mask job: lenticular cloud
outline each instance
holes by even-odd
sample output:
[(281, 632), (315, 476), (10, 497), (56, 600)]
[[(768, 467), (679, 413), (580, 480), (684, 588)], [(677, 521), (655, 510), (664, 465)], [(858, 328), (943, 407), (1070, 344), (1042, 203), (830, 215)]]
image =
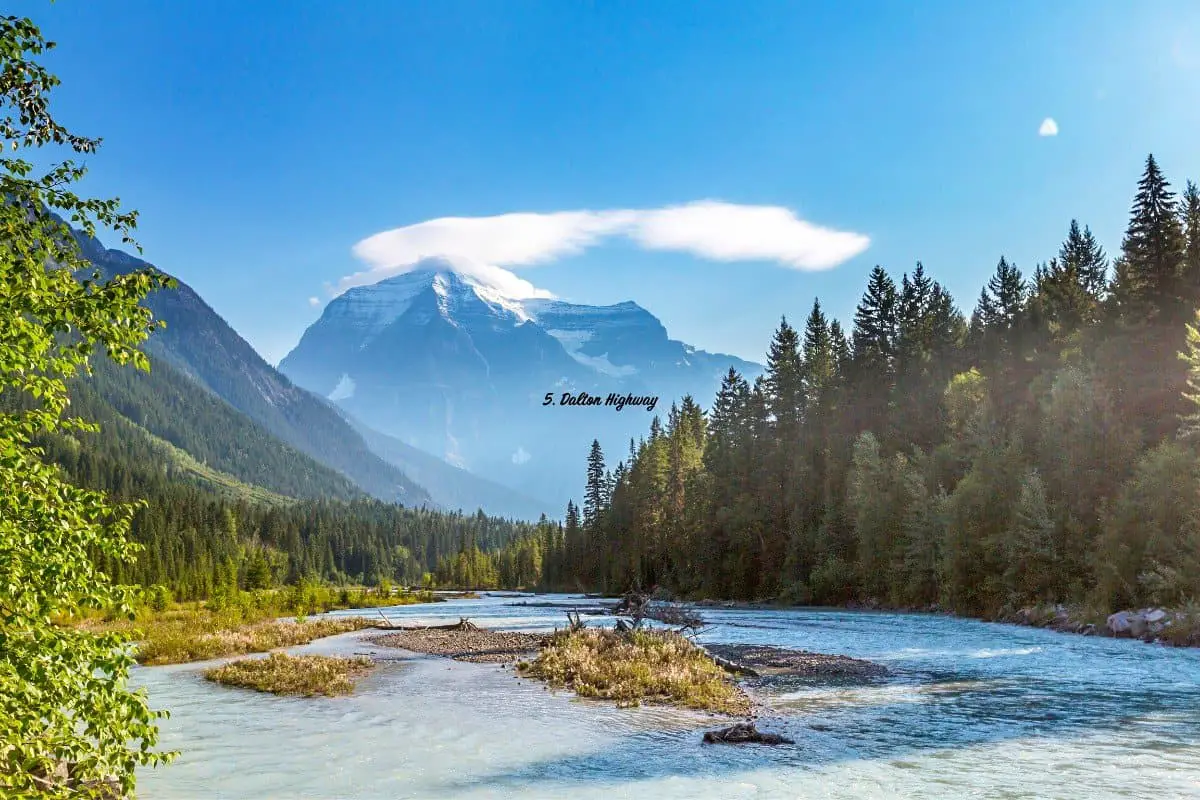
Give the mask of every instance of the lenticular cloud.
[(800, 219), (788, 208), (703, 201), (678, 206), (641, 210), (572, 211), (545, 213), (512, 213), (486, 217), (444, 217), (378, 233), (357, 243), (353, 253), (368, 265), (368, 269), (342, 279), (339, 289), (371, 283), (407, 270), (424, 259), (439, 257), (458, 263), (480, 265), (507, 273), (506, 267), (531, 267), (581, 252), (608, 239), (621, 237), (649, 250), (683, 252), (714, 261), (770, 261), (791, 269), (820, 270), (835, 267), (867, 249), (870, 239), (862, 234), (835, 230)]

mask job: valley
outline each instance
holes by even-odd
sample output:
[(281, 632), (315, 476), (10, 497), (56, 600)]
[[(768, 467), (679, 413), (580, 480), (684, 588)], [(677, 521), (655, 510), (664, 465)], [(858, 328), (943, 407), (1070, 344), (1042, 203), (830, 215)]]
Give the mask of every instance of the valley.
[[(1200, 188), (1194, 138), (1200, 17), (1186, 2), (1131, 9), (1063, 0), (1064, 6), (774, 7), (511, 3), (412, 2), (403, 4), (67, 4), (0, 18), (0, 797), (45, 800), (256, 797), (585, 798), (1200, 797)], [(1039, 58), (1012, 58), (1016, 40)]]

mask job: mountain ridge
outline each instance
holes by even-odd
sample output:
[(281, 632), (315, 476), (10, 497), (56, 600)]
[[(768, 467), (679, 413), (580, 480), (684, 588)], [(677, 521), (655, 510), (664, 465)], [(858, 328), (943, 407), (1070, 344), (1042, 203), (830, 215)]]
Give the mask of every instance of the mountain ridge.
[[(153, 291), (144, 302), (157, 319), (165, 320), (166, 327), (154, 332), (143, 346), (153, 363), (166, 363), (243, 415), (284, 444), (347, 477), (368, 494), (384, 500), (417, 506), (434, 504), (426, 491), (372, 452), (352, 428), (317, 397), (292, 382), (270, 365), (186, 283), (177, 279), (177, 288)], [(154, 266), (147, 262), (77, 233), (83, 254), (101, 273), (116, 274)]]
[(293, 382), (333, 401), (372, 429), (525, 494), (564, 504), (582, 481), (582, 462), (592, 438), (599, 438), (608, 450), (624, 450), (630, 438), (644, 432), (645, 424), (617, 414), (568, 415), (543, 407), (544, 395), (579, 391), (661, 396), (660, 409), (687, 394), (707, 406), (730, 366), (752, 379), (763, 367), (730, 355), (706, 352), (669, 337), (665, 325), (632, 299), (608, 306), (589, 306), (546, 297), (507, 298), (485, 280), (443, 259), (430, 259), (413, 269), (373, 284), (353, 287), (331, 301), (278, 366)]

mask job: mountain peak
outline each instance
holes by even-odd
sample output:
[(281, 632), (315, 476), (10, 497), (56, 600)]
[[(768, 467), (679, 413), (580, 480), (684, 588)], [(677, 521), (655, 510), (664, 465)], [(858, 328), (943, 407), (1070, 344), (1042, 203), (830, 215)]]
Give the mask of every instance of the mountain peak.
[[(730, 356), (705, 352), (671, 339), (661, 321), (633, 300), (595, 307), (509, 290), (496, 276), (524, 283), (512, 273), (446, 259), (428, 259), (373, 285), (354, 288), (330, 303), (321, 319), (307, 330), (279, 367), (300, 385), (327, 397), (332, 391), (338, 405), (376, 431), (444, 458), (525, 494), (562, 504), (571, 493), (575, 458), (597, 437), (607, 446), (619, 446), (643, 427), (644, 420), (629, 413), (560, 413), (544, 410), (548, 393), (552, 399), (564, 392), (656, 396), (665, 404), (687, 393), (703, 401), (714, 396), (730, 365), (752, 378), (761, 368)], [(343, 383), (353, 391), (333, 391)]]

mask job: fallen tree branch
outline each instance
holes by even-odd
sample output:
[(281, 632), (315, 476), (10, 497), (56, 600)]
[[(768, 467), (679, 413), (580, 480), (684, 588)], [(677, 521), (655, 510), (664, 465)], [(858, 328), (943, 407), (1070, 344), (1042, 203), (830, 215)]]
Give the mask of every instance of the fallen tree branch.
[(759, 677), (759, 673), (755, 670), (749, 667), (729, 660), (712, 653), (701, 645), (697, 645), (700, 649), (720, 667), (728, 672), (744, 675), (748, 677)]

